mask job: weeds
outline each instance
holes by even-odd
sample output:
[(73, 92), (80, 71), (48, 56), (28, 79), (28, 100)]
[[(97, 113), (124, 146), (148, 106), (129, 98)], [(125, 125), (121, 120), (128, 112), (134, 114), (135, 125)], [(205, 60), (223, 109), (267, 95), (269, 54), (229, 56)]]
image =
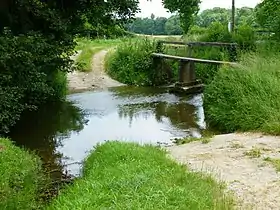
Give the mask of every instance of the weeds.
[(274, 168), (275, 168), (277, 172), (280, 172), (280, 159), (273, 158), (267, 157), (263, 159), (265, 160), (263, 161), (266, 161), (272, 164)]
[(231, 144), (231, 148), (235, 149), (239, 149), (244, 148), (244, 145), (238, 142), (232, 142)]
[(146, 145), (142, 146), (132, 143), (122, 143), (113, 141), (97, 146), (87, 159), (84, 166), (83, 177), (61, 193), (58, 197), (47, 209), (51, 210), (76, 209), (157, 209), (188, 209), (192, 210), (216, 209), (233, 209), (233, 204), (229, 198), (224, 195), (222, 185), (215, 182), (210, 176), (195, 172), (186, 171), (186, 167), (178, 164), (168, 158), (165, 151), (155, 147)]
[(245, 155), (250, 157), (251, 158), (257, 158), (261, 157), (261, 153), (262, 155), (261, 150), (262, 149), (256, 148), (252, 148), (251, 150), (247, 151), (244, 153)]

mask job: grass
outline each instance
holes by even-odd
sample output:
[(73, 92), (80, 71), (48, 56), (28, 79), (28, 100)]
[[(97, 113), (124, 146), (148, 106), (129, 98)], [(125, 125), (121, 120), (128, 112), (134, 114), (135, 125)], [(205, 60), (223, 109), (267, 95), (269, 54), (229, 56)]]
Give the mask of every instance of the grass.
[(133, 39), (129, 41), (119, 45), (114, 52), (110, 54), (110, 56), (106, 58), (106, 70), (111, 77), (123, 83), (130, 85), (144, 86), (148, 86), (158, 84), (158, 81), (161, 81), (161, 77), (159, 75), (160, 72), (155, 70), (153, 63), (152, 53), (156, 51), (156, 41), (152, 39), (144, 38), (139, 38), (137, 39)]
[(277, 172), (280, 172), (280, 159), (267, 157), (263, 159), (265, 160), (263, 161), (266, 161), (272, 164), (274, 168), (275, 168)]
[(231, 144), (231, 148), (236, 149), (246, 148), (245, 147), (245, 146), (239, 142), (232, 142)]
[(247, 151), (244, 153), (245, 155), (250, 157), (251, 158), (257, 158), (261, 157), (261, 155), (262, 153), (260, 148), (254, 148), (256, 147), (252, 148), (251, 150)]
[(7, 210), (13, 209), (14, 210), (25, 210), (38, 209), (42, 206), (38, 199), (40, 194), (39, 190), (42, 183), (41, 164), (39, 160), (36, 156), (29, 153), (13, 145), (11, 141), (6, 139), (0, 139), (0, 209)]
[(85, 38), (80, 38), (78, 39), (77, 40), (77, 45), (76, 49), (77, 51), (81, 51), (80, 55), (77, 58), (76, 63), (78, 66), (78, 70), (86, 72), (91, 71), (92, 65), (92, 58), (94, 54), (104, 49), (112, 48), (125, 41), (127, 39), (97, 39), (93, 40)]
[(276, 135), (280, 134), (280, 78), (280, 55), (276, 53), (272, 55), (272, 53), (265, 56), (258, 54), (253, 55), (246, 54), (240, 66), (234, 67), (223, 67), (217, 74), (212, 82), (206, 86), (204, 93), (204, 104), (206, 119), (211, 126), (223, 132), (248, 131), (256, 131)]
[(223, 186), (214, 181), (210, 176), (195, 172), (191, 172), (184, 166), (178, 164), (167, 157), (167, 153), (159, 148), (147, 145), (142, 146), (132, 143), (124, 143), (112, 141), (98, 146), (95, 149), (88, 157), (85, 162), (83, 173), (83, 177), (64, 190), (46, 209), (50, 210), (83, 209), (148, 209), (162, 209), (166, 210), (171, 209), (188, 209), (192, 210), (217, 209), (232, 209), (233, 205), (231, 201), (223, 193)]

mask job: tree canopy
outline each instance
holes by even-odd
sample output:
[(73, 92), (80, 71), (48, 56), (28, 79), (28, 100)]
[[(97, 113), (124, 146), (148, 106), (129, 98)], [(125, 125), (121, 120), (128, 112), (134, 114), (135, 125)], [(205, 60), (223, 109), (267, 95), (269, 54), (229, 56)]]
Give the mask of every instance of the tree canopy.
[(162, 0), (164, 7), (173, 13), (178, 13), (178, 14), (180, 18), (181, 26), (184, 32), (187, 33), (189, 29), (192, 24), (194, 19), (194, 15), (196, 15), (199, 10), (199, 4), (202, 2), (199, 0)]

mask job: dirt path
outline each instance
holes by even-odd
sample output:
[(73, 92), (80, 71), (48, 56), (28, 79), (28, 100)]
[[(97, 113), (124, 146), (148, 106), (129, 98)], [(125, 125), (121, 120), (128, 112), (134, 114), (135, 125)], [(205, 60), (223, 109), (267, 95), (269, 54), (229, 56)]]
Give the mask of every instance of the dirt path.
[(280, 173), (276, 173), (276, 169), (271, 164), (263, 159), (268, 157), (280, 159), (280, 137), (264, 136), (260, 134), (247, 134), (231, 134), (215, 136), (209, 144), (203, 144), (200, 142), (193, 142), (188, 144), (177, 146), (173, 146), (168, 149), (173, 157), (180, 162), (187, 165), (194, 170), (200, 170), (209, 172), (226, 182), (229, 190), (234, 192), (239, 201), (238, 209), (271, 210), (280, 210)]
[[(101, 50), (101, 51), (97, 53), (93, 56), (92, 63), (92, 71), (90, 72), (79, 72), (75, 71), (68, 74), (68, 81), (69, 91), (72, 92), (79, 92), (87, 90), (97, 89), (101, 89), (124, 85), (117, 81), (112, 79), (105, 73), (104, 66), (104, 60), (108, 50)], [(74, 55), (73, 58), (74, 59), (79, 55)]]

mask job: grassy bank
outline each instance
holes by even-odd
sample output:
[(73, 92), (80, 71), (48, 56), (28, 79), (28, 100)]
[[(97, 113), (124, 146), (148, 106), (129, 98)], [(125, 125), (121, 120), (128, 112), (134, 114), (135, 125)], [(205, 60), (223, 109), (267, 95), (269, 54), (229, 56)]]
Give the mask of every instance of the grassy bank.
[(78, 70), (88, 72), (86, 71), (91, 71), (92, 62), (92, 58), (94, 54), (104, 49), (106, 49), (114, 47), (121, 43), (126, 41), (126, 39), (96, 39), (78, 38), (77, 43), (76, 50), (81, 52), (76, 61), (80, 69)]
[(151, 146), (141, 146), (131, 143), (108, 142), (104, 144), (97, 146), (95, 150), (87, 159), (84, 166), (83, 177), (63, 191), (60, 195), (47, 209), (51, 210), (56, 209), (60, 210), (67, 209), (191, 209), (196, 210), (203, 209), (231, 209), (231, 205), (224, 197), (222, 191), (222, 187), (211, 178), (198, 173), (190, 172), (186, 170), (185, 166), (181, 166), (170, 159), (166, 157), (166, 152)]
[(274, 53), (264, 55), (259, 54), (251, 55), (245, 55), (242, 63), (243, 67), (229, 68), (223, 68), (218, 73), (211, 84), (206, 87), (204, 97), (205, 112), (207, 120), (211, 126), (226, 132), (243, 131), (259, 131), (271, 134), (280, 135), (280, 76), (279, 78), (280, 72), (280, 54)]
[(41, 163), (37, 157), (13, 145), (11, 141), (6, 139), (0, 139), (0, 205), (0, 209), (7, 210), (13, 209), (14, 210), (23, 210), (38, 209), (41, 207), (41, 203), (38, 199), (40, 195), (39, 189), (41, 189), (42, 180), (41, 167), (40, 168)]

